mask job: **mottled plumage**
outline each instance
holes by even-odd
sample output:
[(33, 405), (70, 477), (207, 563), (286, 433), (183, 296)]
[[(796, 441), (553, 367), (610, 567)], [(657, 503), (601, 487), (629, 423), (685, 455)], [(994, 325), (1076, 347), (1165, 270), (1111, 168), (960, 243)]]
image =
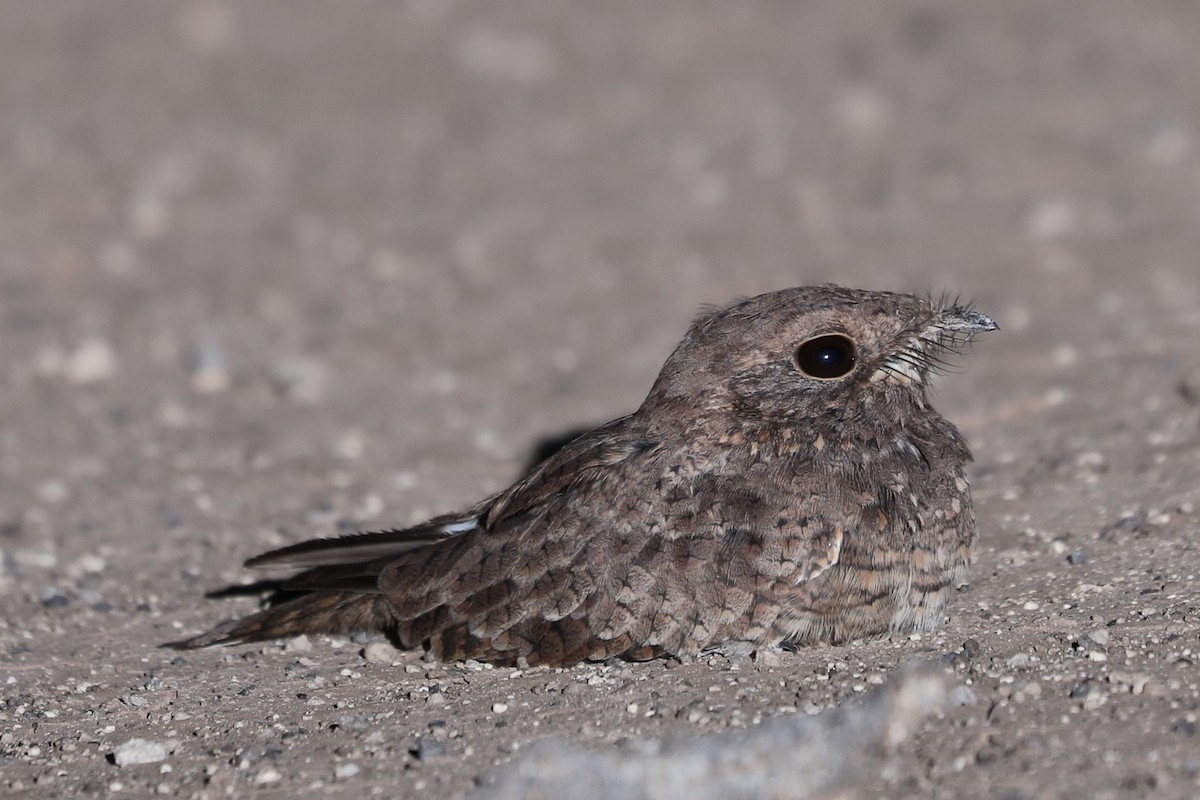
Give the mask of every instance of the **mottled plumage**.
[(459, 514), (445, 515), (413, 529), (302, 543), (249, 560), (248, 566), (300, 569), (286, 587), (304, 594), (180, 644), (193, 647), (315, 633), (385, 632), (406, 648), (426, 647), (439, 659), (477, 658), (495, 662), (563, 665), (585, 660), (671, 655), (684, 659), (709, 650), (738, 655), (781, 644), (801, 645), (932, 629), (942, 621), (952, 587), (964, 578), (977, 532), (964, 466), (972, 458), (960, 433), (928, 404), (927, 383), (943, 355), (996, 325), (972, 309), (906, 295), (828, 287), (789, 288), (704, 313), (667, 361), (641, 408), (571, 441), (510, 488)]

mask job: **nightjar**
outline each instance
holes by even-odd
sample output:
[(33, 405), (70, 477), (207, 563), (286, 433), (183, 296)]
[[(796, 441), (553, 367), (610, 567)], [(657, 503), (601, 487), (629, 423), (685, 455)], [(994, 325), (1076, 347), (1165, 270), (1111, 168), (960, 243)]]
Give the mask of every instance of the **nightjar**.
[(672, 656), (684, 660), (712, 650), (736, 656), (772, 646), (835, 643), (934, 628), (942, 622), (952, 588), (964, 580), (977, 532), (965, 467), (972, 457), (959, 431), (929, 405), (929, 381), (948, 355), (997, 325), (972, 307), (907, 295), (825, 286), (794, 288), (761, 295), (701, 314), (663, 367), (641, 408), (572, 440), (511, 487), (459, 513), (443, 515), (413, 528), (305, 542), (251, 558), (246, 565), (299, 571), (281, 586), (294, 597), (176, 645), (189, 648), (318, 633), (384, 632), (403, 648), (425, 648), (441, 660), (473, 658), (501, 664), (567, 665), (586, 660)]

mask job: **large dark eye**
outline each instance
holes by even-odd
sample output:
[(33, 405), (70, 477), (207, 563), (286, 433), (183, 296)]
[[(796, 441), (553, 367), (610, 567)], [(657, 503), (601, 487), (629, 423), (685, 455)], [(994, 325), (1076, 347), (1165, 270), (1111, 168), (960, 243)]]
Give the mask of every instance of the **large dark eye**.
[(822, 380), (831, 380), (845, 376), (854, 368), (856, 357), (854, 341), (839, 333), (815, 337), (800, 344), (795, 353), (795, 362), (799, 369), (809, 377)]

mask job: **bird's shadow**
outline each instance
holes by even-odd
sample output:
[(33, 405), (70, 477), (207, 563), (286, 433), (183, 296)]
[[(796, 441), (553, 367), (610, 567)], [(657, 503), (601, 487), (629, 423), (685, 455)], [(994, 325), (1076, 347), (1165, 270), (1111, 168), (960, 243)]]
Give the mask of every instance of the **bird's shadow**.
[[(282, 588), (286, 581), (285, 579), (262, 579), (248, 583), (231, 585), (206, 592), (204, 596), (208, 599), (219, 599), (263, 594), (270, 593), (272, 602), (276, 602), (301, 594), (297, 592), (289, 592)], [(289, 597), (275, 598), (280, 593), (289, 595)]]
[(523, 474), (527, 475), (543, 462), (551, 457), (564, 447), (579, 437), (589, 432), (594, 428), (586, 427), (575, 427), (562, 432), (543, 436), (536, 440), (530, 451), (529, 457), (525, 464)]

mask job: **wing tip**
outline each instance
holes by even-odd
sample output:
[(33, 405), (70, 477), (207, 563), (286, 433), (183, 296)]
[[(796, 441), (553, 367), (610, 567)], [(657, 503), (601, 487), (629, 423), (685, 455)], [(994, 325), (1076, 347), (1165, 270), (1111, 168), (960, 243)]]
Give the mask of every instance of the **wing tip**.
[(352, 563), (402, 555), (406, 552), (445, 541), (468, 533), (479, 527), (478, 517), (455, 519), (439, 524), (406, 529), (355, 533), (336, 537), (315, 538), (272, 550), (253, 557), (244, 562), (244, 567), (250, 569), (304, 569), (321, 566)]

